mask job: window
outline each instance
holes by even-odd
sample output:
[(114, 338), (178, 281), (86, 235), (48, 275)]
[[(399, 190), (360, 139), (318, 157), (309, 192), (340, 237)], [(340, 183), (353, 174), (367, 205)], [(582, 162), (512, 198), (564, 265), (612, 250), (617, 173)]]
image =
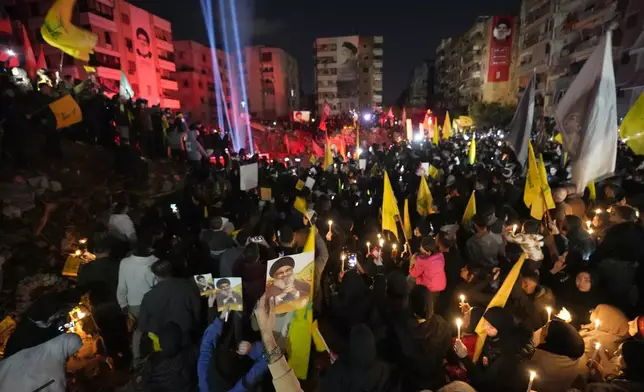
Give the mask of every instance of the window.
[(261, 61), (264, 62), (272, 62), (272, 53), (270, 52), (264, 52), (266, 53), (262, 53), (261, 57)]
[(111, 46), (112, 44), (111, 36), (109, 32), (107, 31), (104, 32), (105, 41), (106, 45), (107, 45)]
[(366, 73), (370, 72), (369, 71), (369, 70), (366, 66), (364, 69), (363, 67), (363, 72)]
[(627, 19), (626, 25), (627, 29), (630, 29), (637, 26), (638, 19), (638, 15), (636, 14), (629, 16)]
[(136, 63), (133, 61), (128, 61), (128, 72), (130, 75), (134, 75), (136, 72)]
[(183, 83), (183, 87), (189, 87), (189, 83), (188, 80), (184, 80)]
[(129, 15), (125, 13), (122, 13), (121, 16), (122, 23), (126, 25), (129, 25), (130, 23)]
[(133, 51), (133, 43), (131, 39), (127, 38), (125, 40), (125, 44), (128, 51), (128, 52), (132, 53)]

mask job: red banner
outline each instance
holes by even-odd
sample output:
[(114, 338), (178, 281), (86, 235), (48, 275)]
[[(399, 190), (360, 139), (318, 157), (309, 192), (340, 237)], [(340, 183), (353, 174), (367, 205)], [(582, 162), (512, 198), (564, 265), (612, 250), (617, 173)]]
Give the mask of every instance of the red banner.
[(500, 16), (494, 16), (492, 22), (492, 29), (490, 41), (490, 53), (488, 71), (488, 83), (505, 82), (509, 80), (512, 55), (514, 28), (514, 16), (508, 16), (502, 17)]

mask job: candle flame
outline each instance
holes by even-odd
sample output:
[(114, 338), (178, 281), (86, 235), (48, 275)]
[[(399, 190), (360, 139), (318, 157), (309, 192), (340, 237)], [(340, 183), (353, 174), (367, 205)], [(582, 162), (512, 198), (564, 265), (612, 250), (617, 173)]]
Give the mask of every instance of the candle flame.
[(87, 238), (83, 238), (78, 241), (80, 242), (78, 243), (83, 244), (87, 243)]
[(601, 343), (600, 342), (596, 342), (595, 345), (595, 350), (599, 350), (601, 346)]
[(556, 317), (568, 323), (572, 320), (572, 317), (569, 311), (564, 307), (563, 307), (555, 317)]
[(595, 329), (598, 329), (600, 325), (600, 319), (595, 319), (594, 323)]
[(384, 246), (384, 242), (386, 242), (382, 239), (380, 239), (379, 242), (380, 247), (383, 247)]
[(466, 299), (465, 295), (462, 294), (459, 296), (460, 302), (464, 303), (465, 301), (465, 297)]
[(328, 223), (329, 226), (332, 226), (333, 222), (332, 220), (329, 220)]
[(395, 244), (392, 244), (392, 249), (395, 249), (393, 250), (397, 249), (397, 244), (393, 243)]
[(370, 247), (371, 243), (370, 245), (370, 242), (366, 242), (366, 246), (369, 247)]
[(458, 328), (460, 328), (461, 327), (463, 322), (461, 318), (456, 318), (455, 322)]
[(599, 209), (599, 208), (595, 210), (596, 215), (597, 214), (601, 214), (602, 213), (602, 209)]
[(529, 372), (530, 376), (530, 381), (533, 381), (536, 377), (536, 373), (535, 371), (531, 371)]
[(377, 234), (377, 238), (380, 239), (381, 239), (381, 234)]
[(592, 224), (592, 222), (590, 221), (586, 221), (586, 225), (588, 229), (590, 229)]
[(77, 250), (74, 252), (75, 256), (80, 256), (82, 254), (81, 250)]

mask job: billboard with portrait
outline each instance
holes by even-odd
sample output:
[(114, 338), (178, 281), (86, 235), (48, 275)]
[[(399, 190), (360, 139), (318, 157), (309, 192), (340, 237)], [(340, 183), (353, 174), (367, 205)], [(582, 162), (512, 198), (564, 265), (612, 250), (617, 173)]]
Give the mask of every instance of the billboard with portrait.
[(492, 29), (490, 39), (490, 48), (488, 72), (488, 82), (493, 83), (509, 81), (514, 35), (514, 16), (496, 16), (492, 18)]
[(292, 121), (295, 122), (302, 123), (306, 123), (310, 122), (310, 111), (293, 111), (292, 114)]
[(343, 108), (350, 106), (343, 103), (354, 102), (356, 106), (359, 95), (359, 36), (348, 36), (346, 37), (337, 37), (336, 43), (337, 79), (337, 95)]
[(146, 11), (130, 5), (130, 16), (134, 46), (136, 70), (136, 76), (139, 88), (138, 96), (147, 100), (151, 105), (156, 104), (159, 100), (157, 81), (157, 73), (155, 64), (154, 45), (154, 31), (150, 23), (150, 14)]
[(283, 256), (267, 262), (266, 296), (274, 298), (275, 302), (275, 313), (280, 314), (305, 307), (312, 294), (312, 288), (314, 261), (314, 252), (307, 252), (288, 256)]

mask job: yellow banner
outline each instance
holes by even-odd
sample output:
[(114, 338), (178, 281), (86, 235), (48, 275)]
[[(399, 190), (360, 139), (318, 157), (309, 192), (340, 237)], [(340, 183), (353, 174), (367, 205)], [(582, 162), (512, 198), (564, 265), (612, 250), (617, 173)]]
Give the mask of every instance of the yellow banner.
[(471, 195), (465, 210), (462, 220), (463, 224), (471, 220), (476, 213), (476, 204), (475, 191), (472, 191)]
[(400, 216), (398, 205), (389, 178), (388, 174), (385, 170), (384, 175), (383, 202), (382, 207), (382, 229), (383, 231), (387, 230), (392, 232), (397, 239), (399, 235), (396, 223), (396, 216)]
[(620, 136), (633, 151), (636, 155), (644, 155), (644, 129), (644, 94), (643, 92), (624, 118), (620, 126)]
[(97, 41), (97, 35), (70, 23), (75, 0), (57, 0), (49, 10), (41, 27), (41, 34), (43, 38), (48, 44), (61, 50), (65, 53), (75, 58), (85, 61), (89, 61), (89, 54), (92, 53)]
[(49, 108), (54, 114), (56, 118), (57, 129), (64, 128), (75, 124), (83, 120), (81, 109), (71, 95), (67, 95), (49, 104)]

